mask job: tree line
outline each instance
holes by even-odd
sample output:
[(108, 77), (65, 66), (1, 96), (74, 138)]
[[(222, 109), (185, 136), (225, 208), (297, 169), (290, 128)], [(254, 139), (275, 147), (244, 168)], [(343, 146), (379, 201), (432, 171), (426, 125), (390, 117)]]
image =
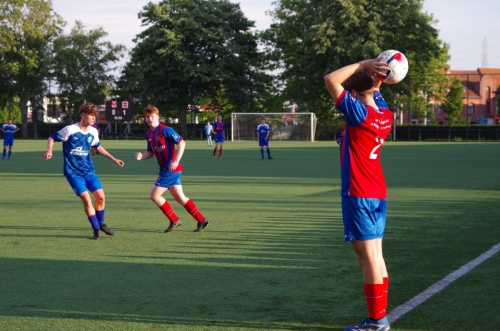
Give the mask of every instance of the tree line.
[[(60, 104), (68, 119), (72, 119), (81, 103), (88, 100), (100, 105), (111, 98), (129, 99), (137, 106), (136, 113), (149, 103), (157, 105), (166, 117), (180, 118), (181, 133), (185, 134), (189, 113), (197, 110), (187, 105), (210, 105), (224, 114), (235, 112), (280, 112), (286, 102), (296, 102), (302, 111), (315, 112), (319, 120), (339, 121), (340, 117), (324, 87), (323, 76), (335, 69), (349, 63), (375, 57), (384, 50), (397, 49), (406, 55), (410, 63), (409, 75), (402, 83), (382, 86), (385, 97), (391, 107), (402, 107), (405, 112), (410, 107), (414, 117), (429, 117), (428, 99), (441, 101), (451, 120), (459, 114), (457, 84), (446, 76), (449, 46), (439, 39), (433, 15), (423, 11), (423, 0), (277, 0), (272, 13), (273, 23), (265, 31), (254, 31), (254, 22), (245, 17), (238, 4), (225, 0), (165, 0), (145, 5), (137, 15), (144, 28), (134, 39), (135, 46), (129, 50), (124, 46), (106, 41), (107, 33), (103, 28), (86, 29), (83, 16), (67, 34), (62, 31), (67, 22), (53, 10), (50, 0), (7, 0), (0, 3), (0, 116), (18, 114), (21, 118), (23, 134), (27, 134), (28, 104), (35, 110), (39, 109), (44, 96)], [(126, 55), (128, 60), (119, 68)]]

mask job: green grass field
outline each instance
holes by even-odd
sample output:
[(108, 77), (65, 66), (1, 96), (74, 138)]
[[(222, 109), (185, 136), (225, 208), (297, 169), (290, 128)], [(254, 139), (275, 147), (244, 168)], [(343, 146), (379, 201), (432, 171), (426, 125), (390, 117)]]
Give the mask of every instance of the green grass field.
[[(214, 159), (204, 141), (187, 141), (182, 180), (185, 192), (212, 222), (203, 233), (193, 233), (195, 222), (184, 209), (166, 196), (185, 224), (172, 233), (163, 234), (169, 222), (147, 196), (158, 173), (157, 160), (135, 161), (132, 154), (145, 149), (145, 141), (103, 141), (103, 146), (127, 164), (122, 169), (101, 157), (95, 157), (95, 164), (107, 196), (106, 217), (108, 225), (117, 231), (114, 237), (105, 236), (99, 241), (90, 240), (92, 232), (79, 199), (74, 195), (62, 174), (61, 144), (56, 145), (53, 160), (43, 161), (46, 141), (19, 140), (15, 142), (12, 160), (0, 160), (0, 330), (339, 330), (366, 317), (360, 270), (350, 245), (344, 242), (340, 208), (338, 147), (335, 142), (271, 142), (273, 160), (261, 160), (256, 142), (226, 142), (222, 160)], [(388, 188), (388, 221), (384, 245), (386, 261), (390, 273), (389, 312), (403, 304), (500, 242), (500, 143), (389, 143), (385, 144), (382, 155)], [(498, 302), (500, 298), (500, 254), (496, 254), (394, 322), (391, 331), (453, 330), (498, 330)]]

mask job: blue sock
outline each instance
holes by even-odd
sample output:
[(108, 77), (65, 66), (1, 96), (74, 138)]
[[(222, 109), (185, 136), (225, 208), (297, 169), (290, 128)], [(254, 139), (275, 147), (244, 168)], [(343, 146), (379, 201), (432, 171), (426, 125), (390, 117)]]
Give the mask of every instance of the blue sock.
[(261, 154), (261, 157), (264, 158), (264, 150), (262, 149), (260, 150)]
[(96, 210), (96, 217), (99, 224), (100, 225), (104, 223), (105, 223), (105, 209), (101, 210)]
[(269, 148), (268, 150), (267, 148), (267, 154), (269, 159), (271, 157), (270, 152)]
[(93, 229), (95, 230), (100, 229), (100, 228), (96, 215), (93, 215), (88, 217), (89, 221), (90, 222)]
[(5, 158), (6, 154), (6, 149), (3, 149), (3, 158)]
[(12, 153), (9, 149), (8, 156), (8, 158), (10, 158)]

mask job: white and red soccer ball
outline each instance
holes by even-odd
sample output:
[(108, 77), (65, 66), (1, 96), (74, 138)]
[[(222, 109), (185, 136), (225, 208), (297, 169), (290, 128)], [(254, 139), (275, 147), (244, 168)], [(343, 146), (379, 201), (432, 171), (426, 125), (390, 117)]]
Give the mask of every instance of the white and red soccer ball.
[(409, 67), (408, 62), (406, 56), (402, 53), (396, 50), (387, 50), (379, 54), (378, 58), (382, 57), (378, 62), (384, 62), (388, 65), (389, 69), (386, 73), (388, 75), (385, 77), (379, 77), (383, 82), (389, 84), (394, 84), (399, 82), (403, 80), (407, 74)]

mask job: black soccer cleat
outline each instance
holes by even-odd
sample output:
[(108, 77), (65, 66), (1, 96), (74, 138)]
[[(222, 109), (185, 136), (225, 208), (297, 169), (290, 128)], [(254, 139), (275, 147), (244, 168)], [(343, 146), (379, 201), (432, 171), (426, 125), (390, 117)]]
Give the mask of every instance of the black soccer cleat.
[(207, 219), (203, 220), (205, 221), (199, 222), (197, 224), (197, 228), (193, 231), (196, 232), (200, 232), (204, 230), (208, 225), (211, 222)]
[(95, 230), (94, 231), (93, 238), (91, 239), (95, 240), (99, 240), (101, 238), (100, 231), (101, 230), (97, 229)]
[(171, 221), (169, 227), (163, 232), (167, 233), (172, 231), (179, 226), (183, 225), (182, 224), (182, 222), (180, 219), (176, 222)]
[(103, 224), (100, 225), (100, 230), (101, 230), (106, 234), (112, 236), (114, 235), (114, 230), (111, 229), (107, 227), (107, 225), (103, 223)]

